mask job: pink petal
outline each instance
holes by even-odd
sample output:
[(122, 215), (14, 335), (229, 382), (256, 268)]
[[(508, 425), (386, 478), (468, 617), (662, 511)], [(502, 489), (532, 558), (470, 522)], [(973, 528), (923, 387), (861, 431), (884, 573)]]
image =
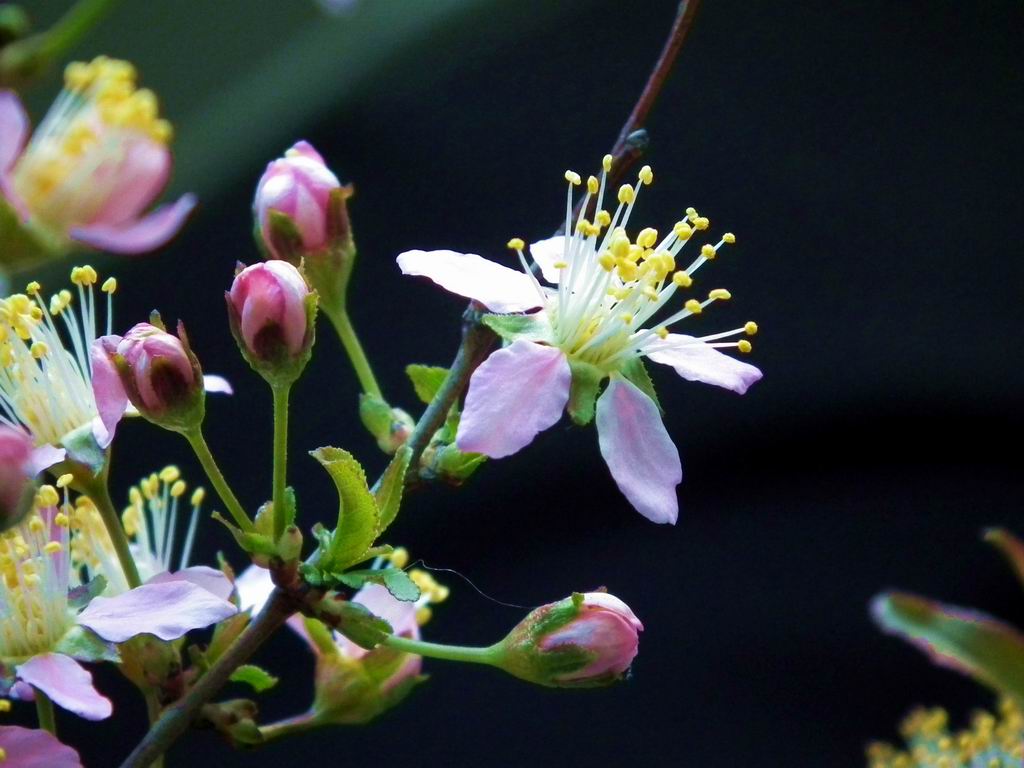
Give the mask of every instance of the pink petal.
[(206, 393), (211, 393), (233, 395), (234, 393), (233, 387), (227, 379), (218, 375), (204, 375), (203, 380)]
[(0, 93), (0, 173), (6, 173), (14, 164), (21, 152), (29, 135), (30, 125), (28, 117), (18, 97), (13, 91), (3, 89)]
[(680, 376), (690, 381), (695, 381), (722, 387), (743, 395), (751, 385), (762, 378), (762, 373), (758, 368), (722, 353), (705, 342), (690, 336), (670, 333), (665, 339), (655, 339), (647, 345), (647, 357), (655, 362), (672, 366)]
[(139, 634), (152, 634), (165, 641), (179, 638), (190, 630), (205, 627), (225, 619), (238, 612), (234, 605), (213, 595), (205, 589), (187, 581), (172, 581), (163, 583), (148, 583), (115, 597), (95, 597), (78, 616), (77, 623), (92, 630), (103, 639), (113, 642), (123, 642)]
[[(391, 626), (395, 634), (419, 640), (419, 627), (416, 617), (416, 604), (412, 602), (399, 601), (383, 586), (375, 584), (368, 584), (357, 592), (352, 601), (362, 605), (375, 615), (387, 621)], [(370, 652), (355, 643), (340, 633), (334, 632), (335, 641), (345, 655), (353, 659), (360, 659)], [(418, 674), (422, 666), (422, 657), (410, 655), (409, 660), (404, 664), (400, 673), (396, 673), (397, 680), (393, 680), (391, 685), (407, 676)]]
[(83, 768), (76, 750), (63, 744), (47, 731), (16, 726), (0, 726), (0, 746), (7, 755), (2, 762), (3, 768)]
[(493, 458), (500, 458), (513, 454), (530, 443), (539, 432), (555, 424), (559, 419), (569, 397), (571, 373), (567, 359), (559, 349), (519, 340), (508, 347), (493, 353), (472, 375), (456, 442), (459, 450), (484, 454)]
[(557, 285), (560, 280), (560, 269), (554, 267), (555, 263), (563, 261), (565, 257), (564, 247), (565, 239), (564, 235), (560, 235), (530, 244), (530, 254), (540, 268), (544, 278), (547, 282)]
[[(243, 611), (251, 609), (253, 615), (260, 612), (269, 598), (274, 586), (269, 570), (258, 565), (251, 565), (235, 578), (234, 586), (237, 591), (240, 607)], [(286, 622), (291, 629), (310, 645), (313, 650), (318, 651), (306, 629), (302, 614), (294, 614)]]
[(656, 523), (675, 523), (678, 516), (678, 504), (675, 488), (683, 480), (679, 453), (664, 427), (656, 404), (633, 384), (619, 377), (613, 377), (605, 392), (597, 399), (596, 420), (600, 450), (618, 487), (634, 507), (644, 516)]
[(59, 706), (86, 719), (93, 720), (104, 720), (112, 714), (112, 705), (110, 701), (97, 692), (93, 686), (91, 674), (75, 660), (63, 654), (49, 653), (30, 658), (27, 662), (18, 666), (16, 671), (18, 678), (43, 692)]
[(33, 449), (32, 455), (29, 461), (27, 469), (28, 474), (35, 476), (47, 469), (65, 460), (66, 456), (66, 450), (48, 444)]
[(425, 251), (415, 250), (399, 254), (397, 261), (404, 275), (425, 276), (448, 291), (478, 301), (492, 311), (498, 313), (520, 312), (539, 307), (544, 303), (530, 277), (520, 271), (511, 269), (473, 254), (464, 254), (448, 250)]
[(170, 152), (165, 145), (149, 139), (135, 138), (126, 142), (124, 153), (116, 162), (102, 165), (94, 171), (96, 185), (110, 190), (103, 206), (89, 222), (89, 226), (105, 225), (115, 227), (129, 223), (138, 218), (155, 199), (166, 184), (171, 171), (172, 161)]
[(92, 385), (99, 418), (106, 433), (105, 441), (99, 440), (101, 447), (106, 447), (112, 441), (116, 427), (128, 408), (128, 399), (119, 374), (104, 346), (116, 346), (121, 337), (112, 336), (97, 339), (90, 348), (90, 358), (92, 369)]
[(194, 195), (186, 194), (173, 204), (162, 206), (147, 216), (129, 223), (115, 225), (97, 224), (83, 227), (73, 228), (69, 234), (72, 239), (92, 248), (113, 253), (128, 254), (139, 254), (153, 250), (163, 245), (173, 237), (182, 226), (196, 204)]
[(637, 630), (642, 631), (643, 625), (626, 603), (608, 592), (590, 592), (584, 594), (583, 606), (614, 612), (618, 614)]
[(208, 566), (191, 566), (175, 572), (165, 571), (154, 576), (148, 580), (146, 584), (159, 584), (183, 581), (191, 583), (204, 589), (218, 598), (225, 601), (229, 600), (234, 589), (234, 585), (223, 572)]

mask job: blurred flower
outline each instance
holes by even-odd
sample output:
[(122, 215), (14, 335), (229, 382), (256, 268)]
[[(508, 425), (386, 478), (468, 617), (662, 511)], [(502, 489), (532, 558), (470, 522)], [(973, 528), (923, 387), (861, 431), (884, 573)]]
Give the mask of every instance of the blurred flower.
[(900, 731), (906, 742), (906, 752), (886, 743), (873, 743), (867, 748), (868, 768), (1014, 768), (1020, 766), (1024, 757), (1024, 718), (1018, 705), (1012, 699), (1006, 698), (999, 702), (998, 717), (983, 711), (974, 715), (970, 729), (954, 733), (948, 729), (949, 716), (943, 709), (917, 709), (902, 723)]
[[(617, 193), (618, 205), (613, 215), (602, 207), (612, 157), (605, 156), (601, 178), (589, 177), (580, 216), (573, 227), (573, 187), (581, 183), (579, 175), (569, 170), (565, 230), (569, 234), (533, 243), (529, 252), (544, 279), (558, 288), (542, 287), (527, 264), (523, 241), (515, 237), (508, 246), (517, 252), (524, 272), (516, 271), (474, 255), (448, 251), (407, 251), (397, 258), (404, 274), (425, 276), (451, 292), (474, 299), (496, 313), (522, 313), (541, 307), (540, 313), (484, 320), (511, 344), (491, 355), (472, 376), (456, 443), (460, 450), (500, 458), (513, 454), (530, 443), (538, 433), (556, 423), (566, 407), (575, 422), (586, 425), (595, 415), (601, 451), (619, 488), (638, 511), (655, 522), (675, 522), (679, 513), (675, 489), (682, 477), (679, 455), (663, 424), (653, 388), (640, 358), (672, 366), (681, 377), (726, 388), (742, 394), (762, 376), (760, 370), (719, 352), (726, 347), (750, 352), (749, 340), (729, 341), (725, 339), (757, 333), (756, 323), (699, 338), (670, 332), (669, 327), (731, 296), (725, 289), (713, 289), (704, 300), (692, 298), (660, 320), (653, 319), (681, 289), (690, 288), (695, 272), (735, 238), (728, 232), (715, 244), (706, 243), (686, 269), (676, 268), (676, 259), (695, 233), (708, 229), (709, 221), (692, 208), (660, 241), (656, 229), (642, 229), (632, 241), (625, 231), (640, 188), (654, 180), (650, 167), (644, 166), (635, 185), (623, 185)], [(594, 200), (597, 212), (593, 223), (582, 217)], [(611, 382), (598, 398), (601, 383), (608, 377)]]
[(498, 665), (512, 674), (533, 683), (555, 687), (591, 687), (607, 685), (622, 679), (627, 673), (638, 651), (638, 634), (644, 627), (627, 605), (616, 597), (604, 592), (583, 593), (535, 609), (500, 643), (502, 662)]
[[(99, 661), (114, 658), (106, 643), (121, 643), (147, 632), (165, 641), (179, 638), (190, 630), (211, 625), (236, 613), (235, 606), (185, 579), (146, 584), (114, 597), (88, 597), (88, 586), (68, 594), (78, 581), (70, 560), (71, 506), (64, 481), (64, 503), (53, 486), (43, 486), (37, 494), (34, 512), (22, 524), (0, 535), (0, 666), (8, 677), (42, 691), (58, 705), (90, 720), (104, 719), (112, 713), (111, 702), (94, 690), (91, 675), (78, 661)], [(24, 686), (7, 684), (11, 695), (23, 696)], [(88, 603), (81, 612), (75, 612), (84, 598)]]
[(0, 530), (4, 530), (18, 523), (30, 507), (30, 501), (26, 504), (26, 495), (33, 490), (32, 478), (35, 474), (32, 461), (34, 450), (33, 442), (30, 435), (20, 428), (0, 425)]
[(100, 57), (89, 63), (74, 62), (66, 68), (64, 89), (29, 141), (30, 123), (15, 93), (0, 91), (0, 189), (6, 202), (46, 250), (62, 251), (72, 243), (115, 253), (140, 253), (162, 246), (179, 230), (196, 202), (189, 194), (172, 204), (143, 215), (166, 184), (173, 164), (168, 147), (172, 131), (168, 122), (159, 117), (156, 97), (151, 91), (137, 88), (135, 68), (127, 62)]
[(61, 743), (56, 737), (44, 730), (27, 728), (19, 726), (0, 726), (0, 763), (6, 768), (83, 768), (76, 750)]

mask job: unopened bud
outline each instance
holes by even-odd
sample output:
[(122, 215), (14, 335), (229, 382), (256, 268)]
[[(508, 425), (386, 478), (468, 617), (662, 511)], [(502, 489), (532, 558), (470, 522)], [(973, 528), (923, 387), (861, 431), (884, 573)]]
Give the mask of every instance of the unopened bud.
[(31, 467), (34, 448), (32, 438), (23, 430), (8, 426), (0, 426), (0, 531), (8, 529), (21, 521), (31, 508), (34, 492), (33, 472)]
[(411, 415), (399, 408), (393, 408), (380, 397), (364, 393), (360, 396), (359, 413), (363, 424), (367, 430), (375, 438), (380, 449), (387, 454), (393, 454), (407, 441), (415, 426), (415, 422)]

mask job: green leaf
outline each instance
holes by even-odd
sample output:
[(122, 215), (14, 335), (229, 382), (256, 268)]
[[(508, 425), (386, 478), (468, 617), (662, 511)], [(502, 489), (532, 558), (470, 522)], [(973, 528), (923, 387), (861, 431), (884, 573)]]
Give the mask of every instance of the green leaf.
[(1024, 543), (1012, 534), (1004, 529), (993, 528), (985, 531), (984, 540), (996, 546), (1007, 560), (1022, 586), (1024, 586)]
[(522, 339), (536, 342), (553, 343), (553, 334), (551, 326), (546, 314), (542, 312), (528, 315), (513, 314), (509, 315), (486, 314), (482, 316), (481, 321), (490, 328), (499, 336), (506, 341), (511, 342)]
[(117, 663), (121, 663), (121, 658), (116, 646), (103, 640), (90, 630), (78, 625), (73, 625), (58, 641), (52, 651), (86, 662), (98, 662), (105, 661)]
[(266, 556), (273, 556), (276, 552), (276, 548), (271, 537), (258, 533), (246, 533), (225, 518), (218, 512), (212, 512), (211, 518), (223, 524), (229, 531), (243, 550), (250, 554)]
[(426, 404), (430, 404), (448, 376), (448, 369), (443, 367), (412, 364), (406, 367), (406, 372), (413, 385), (417, 396)]
[(402, 446), (398, 450), (382, 476), (380, 486), (373, 495), (375, 500), (379, 514), (379, 525), (378, 536), (384, 532), (394, 520), (398, 513), (400, 507), (404, 489), (406, 473), (408, 469), (412, 453), (408, 446)]
[(664, 414), (656, 393), (653, 382), (642, 359), (638, 358), (634, 358), (624, 365), (621, 371), (624, 377), (636, 386), (654, 402), (660, 413)]
[(1024, 637), (1013, 628), (984, 614), (940, 603), (905, 593), (886, 593), (876, 598), (871, 605), (875, 619), (886, 630), (907, 640), (928, 654), (935, 663), (958, 670), (995, 689), (1012, 696), (1024, 704)]
[(570, 359), (569, 363), (572, 374), (569, 400), (567, 410), (574, 423), (581, 426), (589, 424), (593, 420), (595, 409), (595, 403), (601, 383), (606, 375), (601, 369), (591, 364)]
[(421, 593), (419, 588), (406, 572), (397, 568), (385, 568), (383, 569), (367, 569), (352, 571), (339, 575), (339, 580), (346, 585), (354, 589), (358, 589), (368, 583), (382, 584), (398, 600), (405, 602), (413, 602), (419, 599)]
[(360, 604), (351, 602), (345, 602), (338, 608), (339, 618), (337, 629), (356, 644), (365, 649), (371, 650), (393, 633), (391, 625), (385, 620), (375, 616), (370, 611)]
[(230, 678), (231, 681), (247, 684), (255, 691), (259, 693), (266, 691), (273, 687), (278, 683), (279, 679), (260, 667), (252, 664), (244, 664), (235, 669)]
[(376, 538), (381, 523), (375, 500), (367, 485), (365, 472), (353, 456), (344, 450), (328, 447), (324, 447), (310, 453), (321, 463), (333, 479), (339, 494), (340, 501), (338, 523), (330, 542), (325, 561), (320, 564), (324, 570), (342, 570), (365, 559), (367, 551)]
[(297, 508), (297, 501), (294, 489), (289, 485), (284, 492), (285, 520), (284, 528), (286, 528), (294, 524), (296, 518)]

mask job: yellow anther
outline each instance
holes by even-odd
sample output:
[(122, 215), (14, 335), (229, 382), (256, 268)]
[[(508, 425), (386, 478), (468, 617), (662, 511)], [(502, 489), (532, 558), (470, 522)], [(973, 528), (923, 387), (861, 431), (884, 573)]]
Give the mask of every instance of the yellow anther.
[(565, 180), (574, 186), (580, 185), (582, 180), (579, 174), (571, 170), (567, 170), (564, 175)]
[(191, 506), (197, 506), (201, 505), (205, 497), (206, 492), (204, 488), (200, 487), (193, 492), (191, 498)]
[(31, 345), (30, 350), (32, 357), (38, 360), (47, 356), (49, 352), (49, 349), (46, 343), (38, 340)]
[(624, 324), (629, 325), (633, 323), (634, 317), (632, 314), (626, 313), (621, 315), (621, 319)]
[(667, 338), (669, 334), (668, 328), (661, 326), (655, 330), (656, 335), (663, 340)]
[(653, 180), (653, 172), (651, 166), (645, 164), (640, 170), (638, 176), (639, 180), (646, 186), (651, 184)]
[(522, 251), (525, 247), (525, 242), (520, 238), (516, 237), (509, 240), (507, 244), (508, 248), (515, 251)]
[(618, 200), (620, 204), (631, 204), (635, 198), (635, 193), (634, 189), (631, 185), (623, 184), (618, 191)]
[(57, 478), (56, 485), (58, 489), (64, 489), (72, 483), (74, 479), (74, 475), (70, 473), (66, 473)]
[(652, 248), (657, 243), (658, 237), (658, 233), (656, 229), (650, 228), (643, 228), (637, 236), (636, 240), (637, 244), (645, 248)]
[[(5, 713), (10, 712), (12, 707), (10, 700), (6, 699), (0, 699), (0, 712)], [(6, 757), (6, 754), (3, 755)]]
[(102, 284), (101, 289), (104, 293), (113, 294), (117, 289), (117, 281), (115, 277), (110, 277)]
[(432, 609), (428, 606), (422, 606), (416, 610), (415, 615), (416, 621), (419, 626), (422, 626), (429, 622), (432, 617), (433, 613)]
[(41, 582), (41, 579), (39, 575), (34, 573), (29, 573), (31, 574), (27, 574), (22, 578), (26, 586), (35, 587), (39, 586)]
[(685, 212), (688, 218), (692, 221), (697, 216), (697, 212), (695, 208), (691, 206), (686, 208)]
[(611, 214), (606, 210), (601, 210), (596, 213), (595, 219), (596, 223), (601, 227), (606, 227), (610, 225), (611, 221)]
[(710, 222), (708, 218), (698, 216), (694, 221), (694, 225), (696, 229), (701, 230), (705, 230), (709, 228)]
[(84, 287), (94, 285), (98, 278), (96, 271), (89, 265), (82, 266), (73, 268), (71, 272), (71, 283)]
[(30, 295), (34, 295), (38, 294), (41, 290), (41, 284), (37, 281), (31, 281), (26, 287), (26, 293)]
[(737, 347), (740, 352), (745, 354), (751, 352), (752, 348), (752, 343), (745, 339), (741, 339), (737, 344)]
[(692, 235), (693, 230), (686, 222), (680, 221), (675, 224), (673, 229), (674, 233), (679, 240), (684, 241), (688, 240)]
[(560, 270), (568, 267), (568, 263), (564, 261), (557, 261), (553, 263), (553, 267)]
[(28, 526), (31, 531), (37, 534), (41, 533), (47, 528), (41, 517), (37, 515), (33, 515), (29, 521)]
[(407, 549), (403, 547), (399, 547), (394, 550), (391, 553), (388, 557), (394, 567), (401, 569), (405, 568), (409, 561), (409, 554)]
[(722, 239), (725, 243), (729, 244), (733, 244), (736, 242), (736, 238), (734, 234), (730, 232), (726, 232), (728, 233), (723, 234)]
[(681, 270), (674, 273), (672, 277), (672, 280), (675, 285), (682, 288), (687, 288), (691, 286), (693, 281), (689, 274), (685, 270)]
[(169, 465), (160, 471), (159, 478), (163, 483), (172, 483), (179, 479), (181, 475), (179, 468), (173, 465)]
[(53, 520), (54, 524), (60, 527), (66, 528), (70, 525), (70, 521), (67, 514), (61, 512), (55, 515)]
[(61, 543), (57, 541), (50, 541), (43, 547), (43, 551), (47, 554), (53, 555), (61, 552), (63, 548)]
[(598, 264), (607, 272), (611, 272), (615, 265), (615, 258), (607, 251), (603, 251), (598, 257)]
[(171, 497), (176, 498), (181, 497), (186, 492), (186, 484), (183, 480), (176, 480), (171, 487), (170, 492)]
[(588, 192), (592, 195), (596, 195), (599, 190), (599, 183), (598, 179), (594, 176), (589, 176), (587, 182), (587, 186)]
[(644, 257), (645, 249), (638, 245), (632, 243), (629, 247), (626, 257), (629, 261), (635, 264), (639, 262)]
[(631, 282), (635, 280), (638, 274), (638, 270), (637, 265), (629, 261), (619, 261), (617, 264), (617, 272), (620, 278), (625, 282)]
[(716, 255), (716, 251), (713, 245), (708, 244), (704, 244), (701, 248), (701, 255), (708, 259), (714, 259)]
[(42, 485), (39, 489), (36, 495), (36, 502), (38, 507), (43, 508), (55, 507), (59, 502), (60, 498), (55, 488), (50, 485)]
[(652, 286), (645, 286), (642, 292), (644, 296), (653, 301), (655, 301), (659, 298), (659, 294), (657, 290)]
[(748, 335), (755, 335), (758, 331), (758, 327), (757, 323), (752, 321), (747, 321), (744, 326), (744, 332)]
[(728, 290), (721, 288), (710, 290), (708, 298), (712, 300), (727, 300), (731, 298), (731, 294)]
[(602, 167), (605, 173), (610, 172), (612, 167), (614, 157), (610, 154), (605, 154), (602, 160)]
[(696, 315), (702, 313), (702, 308), (700, 302), (695, 299), (691, 299), (684, 303), (684, 308), (692, 314)]

